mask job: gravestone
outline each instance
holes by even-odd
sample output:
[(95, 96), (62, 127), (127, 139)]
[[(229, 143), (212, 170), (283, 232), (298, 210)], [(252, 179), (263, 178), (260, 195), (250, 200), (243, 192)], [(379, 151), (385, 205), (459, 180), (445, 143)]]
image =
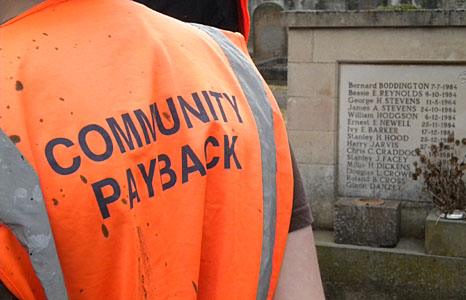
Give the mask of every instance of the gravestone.
[(341, 11), (346, 10), (347, 4), (345, 0), (319, 0), (316, 4), (316, 9), (319, 10), (337, 11)]
[(407, 64), (391, 65), (359, 64), (342, 64), (340, 68), (339, 111), (339, 141), (338, 189), (341, 196), (409, 200), (418, 200), (422, 197), (420, 182), (411, 180), (412, 164), (416, 159), (415, 148), (426, 151), (430, 145), (445, 142), (451, 133), (461, 138), (466, 137), (466, 66), (442, 65), (411, 65)]
[(256, 62), (259, 62), (274, 59), (283, 58), (287, 56), (287, 34), (285, 25), (283, 23), (283, 8), (278, 4), (271, 2), (267, 2), (260, 5), (255, 9), (253, 17), (253, 23), (254, 31), (253, 36), (254, 58)]

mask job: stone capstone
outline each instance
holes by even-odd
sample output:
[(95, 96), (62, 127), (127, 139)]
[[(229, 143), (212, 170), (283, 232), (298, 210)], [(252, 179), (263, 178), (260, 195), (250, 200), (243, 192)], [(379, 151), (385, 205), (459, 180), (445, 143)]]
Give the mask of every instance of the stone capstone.
[(344, 198), (337, 201), (335, 205), (335, 217), (334, 221), (335, 241), (337, 243), (369, 246), (378, 247), (395, 247), (399, 239), (401, 216), (401, 208), (400, 201), (388, 200), (380, 200)]
[(428, 254), (445, 256), (460, 257), (466, 258), (466, 220), (449, 220), (438, 217), (440, 213), (436, 210), (432, 210), (426, 219), (425, 240), (425, 249)]

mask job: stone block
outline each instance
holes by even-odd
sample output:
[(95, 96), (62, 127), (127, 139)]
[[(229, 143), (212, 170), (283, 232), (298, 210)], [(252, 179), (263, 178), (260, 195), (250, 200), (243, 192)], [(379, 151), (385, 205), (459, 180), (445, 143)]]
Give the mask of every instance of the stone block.
[(313, 31), (309, 30), (289, 30), (288, 43), (289, 47), (288, 54), (288, 62), (312, 62), (313, 33)]
[(355, 198), (342, 198), (335, 203), (335, 221), (334, 225), (335, 233), (335, 242), (338, 243), (370, 246), (377, 247), (395, 247), (399, 239), (401, 216), (401, 208), (400, 201), (386, 200), (380, 200), (381, 202), (375, 205), (370, 204)]
[[(452, 10), (448, 11), (438, 10), (422, 10), (399, 11), (374, 10), (366, 11), (303, 11), (290, 10), (286, 12), (286, 22), (289, 28), (295, 29), (300, 28), (336, 28), (340, 29), (347, 28), (406, 28), (459, 27), (464, 27), (466, 24), (466, 19), (464, 16), (464, 10)], [(437, 0), (428, 0), (432, 2)], [(464, 0), (455, 0), (459, 2)]]
[(310, 200), (312, 213), (314, 220), (313, 227), (324, 229), (333, 229), (334, 207), (336, 197), (335, 192), (335, 174), (336, 170), (335, 165), (320, 165), (298, 164), (298, 165), (303, 181), (306, 197)]
[(432, 28), (428, 30), (420, 28), (407, 29), (379, 28), (368, 29), (362, 28), (340, 30), (330, 29), (314, 30), (313, 62), (317, 62), (328, 63), (343, 60), (360, 60), (365, 61), (374, 60), (415, 61), (462, 60), (466, 55), (466, 39), (463, 38), (465, 33), (464, 28)]
[(337, 69), (335, 63), (288, 63), (288, 95), (291, 97), (308, 97), (312, 99), (327, 100), (332, 99), (336, 97), (336, 79)]
[(296, 161), (300, 163), (315, 164), (336, 164), (336, 145), (336, 132), (312, 131), (289, 130), (288, 135), (291, 144), (295, 155)]
[(426, 219), (425, 246), (426, 253), (435, 255), (459, 257), (466, 258), (466, 220), (449, 220), (441, 218), (438, 218), (439, 214), (438, 210), (432, 210)]
[(287, 104), (287, 129), (292, 130), (326, 131), (335, 131), (337, 127), (336, 110), (336, 100), (331, 98), (323, 100), (324, 99), (314, 99), (307, 97), (289, 97)]

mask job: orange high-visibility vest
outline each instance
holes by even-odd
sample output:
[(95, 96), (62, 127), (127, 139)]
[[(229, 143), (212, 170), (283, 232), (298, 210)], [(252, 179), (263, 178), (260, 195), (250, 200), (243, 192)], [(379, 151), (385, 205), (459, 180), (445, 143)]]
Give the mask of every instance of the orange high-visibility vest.
[(0, 279), (19, 299), (271, 299), (276, 286), (288, 232), (292, 202), (292, 175), (288, 143), (284, 123), (275, 100), (251, 62), (242, 36), (203, 26), (189, 25), (159, 14), (131, 1), (107, 0), (49, 0), (0, 26), (0, 224)]

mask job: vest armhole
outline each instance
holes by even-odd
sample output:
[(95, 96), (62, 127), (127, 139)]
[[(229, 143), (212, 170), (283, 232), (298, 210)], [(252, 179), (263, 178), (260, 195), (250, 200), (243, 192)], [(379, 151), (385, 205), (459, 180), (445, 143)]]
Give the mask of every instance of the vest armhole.
[(35, 299), (39, 300), (46, 299), (44, 291), (35, 273), (27, 251), (16, 238), (9, 228), (7, 226), (0, 224), (0, 284), (3, 283), (6, 288), (18, 299)]

